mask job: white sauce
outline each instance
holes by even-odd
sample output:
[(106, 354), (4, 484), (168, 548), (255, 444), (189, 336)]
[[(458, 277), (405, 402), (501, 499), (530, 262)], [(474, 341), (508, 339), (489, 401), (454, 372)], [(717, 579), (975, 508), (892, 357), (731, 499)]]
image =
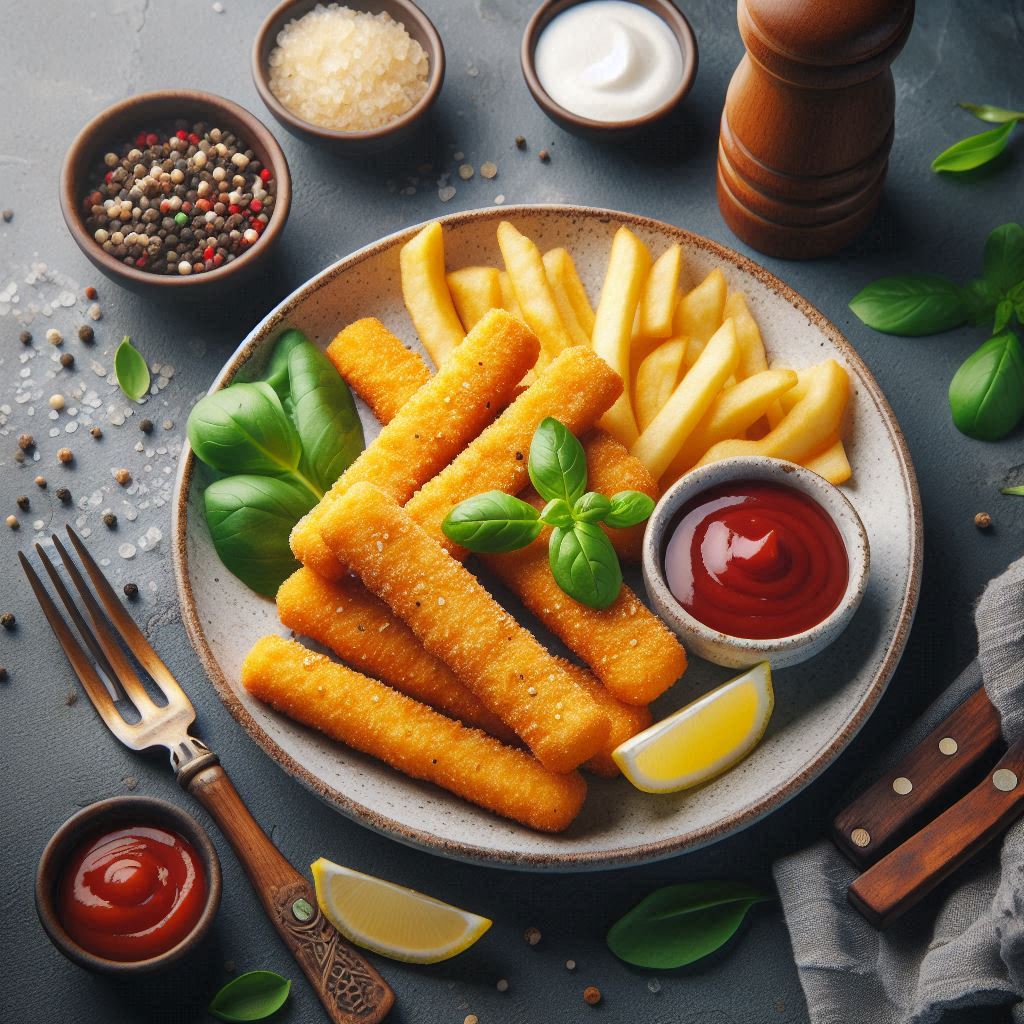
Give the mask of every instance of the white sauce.
[(683, 77), (682, 53), (673, 32), (657, 14), (628, 0), (586, 0), (559, 13), (542, 31), (535, 48), (534, 65), (542, 87), (555, 102), (576, 115), (608, 123), (627, 121), (651, 114), (670, 99)]

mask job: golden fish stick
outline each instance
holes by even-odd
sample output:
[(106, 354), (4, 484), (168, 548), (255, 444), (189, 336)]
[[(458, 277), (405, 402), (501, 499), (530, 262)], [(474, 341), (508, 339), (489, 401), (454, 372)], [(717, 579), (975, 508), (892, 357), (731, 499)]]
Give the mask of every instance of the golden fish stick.
[(363, 583), (405, 621), (429, 653), (446, 663), (482, 703), (517, 734), (547, 769), (568, 772), (601, 750), (609, 732), (609, 722), (596, 703), (526, 629), (503, 609), (463, 565), (451, 557), (382, 490), (359, 482), (329, 507), (321, 523), (321, 536), (340, 561), (352, 567)]
[(423, 483), (436, 475), (444, 466), (490, 423), (511, 398), (519, 381), (536, 359), (540, 343), (521, 321), (502, 310), (494, 310), (481, 320), (435, 375), (424, 384), (359, 456), (316, 507), (294, 526), (290, 539), (292, 552), (298, 560), (328, 578), (338, 579), (345, 570), (320, 538), (319, 525), (327, 511), (352, 484), (362, 481), (382, 486), (396, 502), (405, 503)]
[(477, 730), (467, 727), (382, 684), (282, 637), (268, 635), (257, 642), (242, 665), (242, 682), (249, 693), (280, 712), (355, 749), (379, 759), (411, 777), (429, 781), (481, 807), (540, 831), (557, 832), (566, 828), (578, 814), (586, 795), (586, 783), (579, 774), (554, 774), (521, 749), (511, 748)]
[(300, 568), (282, 584), (277, 595), (277, 609), (282, 624), (328, 648), (353, 667), (438, 710), (485, 731), (506, 742), (515, 742), (515, 735), (466, 688), (446, 665), (429, 655), (405, 624), (393, 614), (389, 607), (369, 592), (357, 579), (348, 575), (337, 581), (328, 581), (307, 568)]
[(446, 547), (455, 548), (442, 532), (442, 522), (454, 505), (476, 494), (491, 490), (501, 490), (514, 495), (529, 483), (527, 466), (530, 446), (535, 431), (545, 417), (552, 416), (560, 420), (572, 433), (579, 434), (591, 428), (622, 392), (622, 381), (614, 371), (589, 349), (577, 346), (564, 350), (540, 375), (535, 382), (524, 392), (448, 466), (426, 483), (406, 505), (408, 513), (432, 537)]

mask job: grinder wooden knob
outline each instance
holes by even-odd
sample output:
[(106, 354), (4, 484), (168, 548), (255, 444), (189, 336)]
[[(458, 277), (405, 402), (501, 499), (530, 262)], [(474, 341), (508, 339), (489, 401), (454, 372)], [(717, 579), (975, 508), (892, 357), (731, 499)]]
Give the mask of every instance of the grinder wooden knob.
[(761, 252), (786, 259), (816, 258), (838, 250), (855, 239), (867, 225), (880, 200), (894, 129), (894, 86), (890, 65), (906, 42), (913, 20), (914, 0), (738, 0), (738, 24), (747, 52), (730, 82), (721, 122), (717, 179), (718, 201), (725, 221), (736, 235)]

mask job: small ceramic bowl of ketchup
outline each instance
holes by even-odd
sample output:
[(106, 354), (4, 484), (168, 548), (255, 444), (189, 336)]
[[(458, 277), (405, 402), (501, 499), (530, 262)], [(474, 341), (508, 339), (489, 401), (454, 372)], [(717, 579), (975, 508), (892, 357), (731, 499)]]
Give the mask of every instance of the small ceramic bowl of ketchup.
[(44, 849), (37, 872), (35, 898), (39, 919), (52, 942), (69, 960), (89, 970), (121, 976), (151, 973), (170, 966), (196, 949), (209, 931), (220, 902), (221, 872), (215, 848), (198, 822), (173, 804), (153, 798), (129, 796), (104, 800), (82, 809), (62, 825)]
[(843, 632), (863, 598), (869, 573), (869, 543), (862, 521), (848, 497), (838, 488), (811, 471), (785, 461), (763, 457), (741, 457), (710, 464), (685, 475), (663, 495), (650, 519), (644, 540), (643, 572), (646, 589), (656, 611), (692, 652), (713, 663), (732, 668), (745, 668), (766, 660), (775, 669), (797, 664), (821, 652)]

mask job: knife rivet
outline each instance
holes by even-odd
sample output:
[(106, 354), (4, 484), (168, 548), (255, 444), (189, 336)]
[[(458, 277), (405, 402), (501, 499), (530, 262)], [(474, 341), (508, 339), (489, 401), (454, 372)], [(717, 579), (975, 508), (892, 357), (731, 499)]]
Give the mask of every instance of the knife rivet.
[(291, 909), (294, 917), (301, 922), (307, 922), (313, 917), (313, 909), (310, 903), (304, 898), (299, 898), (293, 902)]
[(956, 754), (958, 750), (958, 745), (956, 740), (950, 737), (944, 737), (939, 742), (938, 747), (941, 754), (949, 756)]
[(908, 795), (914, 787), (910, 779), (901, 776), (896, 778), (892, 784), (893, 791), (898, 795)]
[(865, 848), (870, 844), (871, 840), (870, 832), (863, 828), (856, 828), (850, 833), (850, 838), (854, 845), (860, 848)]
[(1018, 779), (1016, 774), (1012, 771), (1006, 768), (996, 769), (992, 777), (992, 782), (995, 788), (1002, 792), (1010, 792), (1015, 789), (1018, 784)]

